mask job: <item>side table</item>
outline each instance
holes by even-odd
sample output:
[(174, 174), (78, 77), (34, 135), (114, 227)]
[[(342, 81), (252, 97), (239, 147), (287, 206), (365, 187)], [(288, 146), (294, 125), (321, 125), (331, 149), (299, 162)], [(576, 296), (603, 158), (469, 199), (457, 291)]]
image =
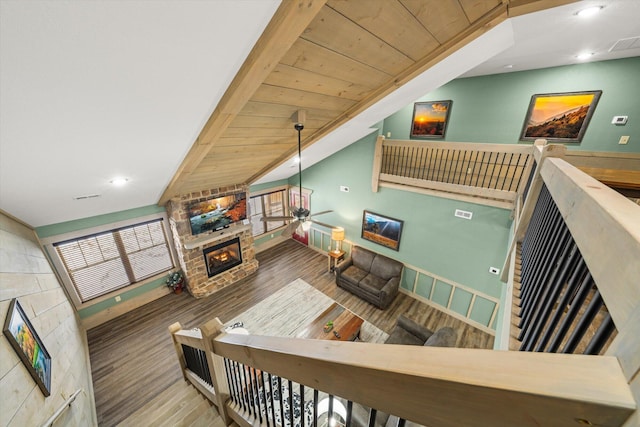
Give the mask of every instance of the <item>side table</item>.
[(328, 258), (328, 270), (330, 273), (334, 271), (336, 264), (343, 259), (346, 253), (345, 251), (340, 250), (339, 252), (331, 251), (327, 252)]

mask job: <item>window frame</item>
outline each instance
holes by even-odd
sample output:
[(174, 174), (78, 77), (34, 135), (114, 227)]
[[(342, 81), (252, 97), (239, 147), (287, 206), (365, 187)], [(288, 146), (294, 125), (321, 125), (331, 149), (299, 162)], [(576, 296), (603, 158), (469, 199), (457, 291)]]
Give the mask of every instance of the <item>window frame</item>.
[[(256, 197), (259, 197), (273, 193), (280, 192), (280, 191), (284, 192), (283, 197), (284, 208), (284, 212), (283, 216), (286, 216), (289, 212), (290, 207), (289, 200), (289, 185), (283, 185), (249, 193), (249, 199)], [(251, 230), (254, 239), (262, 237), (270, 233), (274, 233), (278, 232), (282, 230), (288, 225), (288, 221), (285, 221), (285, 224), (279, 227), (269, 230), (264, 231), (260, 234), (253, 235), (253, 225)], [(249, 212), (247, 217), (252, 218), (254, 212)], [(266, 230), (266, 225), (262, 228)], [(249, 208), (250, 207), (251, 203), (248, 203)], [(264, 202), (261, 197), (262, 204)]]
[[(56, 235), (41, 239), (45, 252), (53, 265), (56, 273), (77, 310), (82, 309), (98, 304), (122, 294), (143, 286), (180, 269), (172, 232), (169, 226), (169, 219), (166, 213), (157, 213), (106, 224), (62, 234)], [(166, 239), (172, 265), (170, 269), (102, 295), (83, 302), (75, 287), (63, 261), (60, 257), (54, 244), (77, 239), (87, 236), (101, 234), (116, 230), (145, 224), (160, 219)]]

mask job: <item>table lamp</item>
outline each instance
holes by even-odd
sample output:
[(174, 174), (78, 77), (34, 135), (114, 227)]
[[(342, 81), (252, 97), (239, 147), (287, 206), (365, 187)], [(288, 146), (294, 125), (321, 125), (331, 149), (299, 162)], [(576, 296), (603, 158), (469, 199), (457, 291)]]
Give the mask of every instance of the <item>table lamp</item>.
[(331, 235), (331, 239), (335, 241), (336, 241), (336, 246), (335, 253), (339, 253), (341, 250), (341, 246), (342, 242), (345, 238), (345, 232), (344, 228), (340, 227), (337, 227), (332, 229)]

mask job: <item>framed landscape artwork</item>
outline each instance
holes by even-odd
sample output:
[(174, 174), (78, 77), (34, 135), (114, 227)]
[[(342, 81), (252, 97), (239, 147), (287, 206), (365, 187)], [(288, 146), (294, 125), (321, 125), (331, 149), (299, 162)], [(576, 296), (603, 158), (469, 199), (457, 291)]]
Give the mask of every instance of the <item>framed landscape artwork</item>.
[(525, 119), (520, 140), (532, 140), (543, 138), (549, 141), (566, 142), (577, 142), (581, 141), (601, 95), (602, 91), (587, 91), (581, 92), (538, 94), (532, 96), (528, 111)]
[(19, 303), (17, 299), (13, 299), (9, 307), (3, 330), (5, 336), (18, 355), (45, 396), (49, 396), (51, 388), (51, 358)]
[(403, 225), (403, 221), (388, 217), (365, 210), (363, 211), (362, 230), (361, 237), (365, 239), (397, 251), (399, 250), (400, 239)]
[(419, 139), (436, 138), (444, 138), (448, 119), (452, 103), (452, 100), (442, 101), (418, 102), (414, 103), (414, 107), (410, 137)]

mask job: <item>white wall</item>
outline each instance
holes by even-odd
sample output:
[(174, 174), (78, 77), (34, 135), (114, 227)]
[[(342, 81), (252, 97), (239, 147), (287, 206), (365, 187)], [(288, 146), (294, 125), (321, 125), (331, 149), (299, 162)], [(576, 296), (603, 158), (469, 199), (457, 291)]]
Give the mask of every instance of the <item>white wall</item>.
[(45, 257), (32, 230), (0, 213), (0, 320), (3, 326), (11, 300), (17, 298), (52, 358), (51, 395), (46, 399), (3, 334), (0, 343), (0, 426), (40, 426), (61, 406), (66, 399), (78, 389), (83, 390), (69, 409), (58, 421), (57, 426), (97, 426), (86, 334), (64, 292)]

